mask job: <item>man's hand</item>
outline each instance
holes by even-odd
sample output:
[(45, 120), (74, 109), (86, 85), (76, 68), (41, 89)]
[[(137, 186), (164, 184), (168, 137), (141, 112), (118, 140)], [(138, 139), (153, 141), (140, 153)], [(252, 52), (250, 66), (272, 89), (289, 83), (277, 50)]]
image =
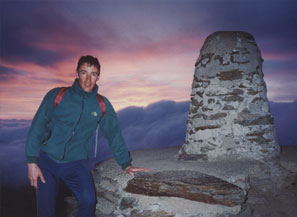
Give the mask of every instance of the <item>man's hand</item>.
[(127, 173), (133, 176), (135, 172), (147, 172), (152, 170), (145, 168), (140, 168), (132, 166), (130, 166), (125, 169), (126, 173)]
[(42, 173), (40, 169), (36, 163), (28, 163), (28, 178), (30, 181), (31, 186), (35, 187), (37, 190), (37, 183), (38, 177), (40, 178), (43, 183), (45, 183), (45, 180)]

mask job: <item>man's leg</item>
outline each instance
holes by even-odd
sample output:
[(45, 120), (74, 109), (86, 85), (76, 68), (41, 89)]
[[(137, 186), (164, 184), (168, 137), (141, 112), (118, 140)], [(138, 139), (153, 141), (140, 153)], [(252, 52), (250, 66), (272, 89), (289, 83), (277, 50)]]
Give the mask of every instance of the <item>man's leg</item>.
[(76, 198), (78, 203), (77, 208), (76, 217), (94, 217), (95, 206), (96, 200), (95, 191), (91, 175), (90, 173), (81, 162), (76, 162), (72, 163), (67, 163), (63, 165), (63, 169), (64, 173), (61, 176), (63, 181), (68, 188), (72, 191)]
[(42, 183), (39, 178), (38, 181), (38, 187), (36, 191), (37, 201), (37, 211), (38, 217), (54, 217), (55, 212), (56, 198), (58, 190), (59, 183), (59, 179), (55, 176), (54, 172), (57, 171), (56, 164), (55, 162), (51, 161), (48, 157), (43, 154), (42, 154), (38, 160), (38, 165), (42, 172), (45, 179), (45, 183)]

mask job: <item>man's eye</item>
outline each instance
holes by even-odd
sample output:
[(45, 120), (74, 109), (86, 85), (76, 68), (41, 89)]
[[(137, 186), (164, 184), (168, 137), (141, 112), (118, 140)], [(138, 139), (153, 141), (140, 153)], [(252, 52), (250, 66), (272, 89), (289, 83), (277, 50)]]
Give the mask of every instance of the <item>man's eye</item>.
[(83, 75), (87, 72), (84, 71), (80, 71), (80, 74)]
[(92, 76), (96, 77), (98, 75), (95, 71), (94, 73), (93, 71)]

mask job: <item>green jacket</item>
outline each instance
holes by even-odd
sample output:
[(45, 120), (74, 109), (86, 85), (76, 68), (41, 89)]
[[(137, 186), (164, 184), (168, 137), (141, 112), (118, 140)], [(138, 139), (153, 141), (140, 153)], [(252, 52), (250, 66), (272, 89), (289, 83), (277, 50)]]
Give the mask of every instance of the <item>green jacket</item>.
[(123, 138), (121, 132), (116, 114), (111, 104), (106, 97), (103, 97), (106, 104), (106, 113), (103, 118), (101, 110), (96, 96), (97, 94), (98, 86), (91, 92), (86, 92), (81, 89), (76, 78), (71, 88), (67, 90), (60, 103), (55, 109), (53, 105), (54, 100), (60, 88), (55, 88), (48, 92), (44, 98), (38, 110), (33, 119), (27, 139), (26, 148), (26, 154), (28, 163), (36, 162), (41, 150), (47, 153), (50, 158), (59, 163), (76, 161), (88, 158), (92, 142), (93, 133), (99, 122), (102, 133), (107, 140), (117, 162), (124, 169), (131, 165), (131, 159)]

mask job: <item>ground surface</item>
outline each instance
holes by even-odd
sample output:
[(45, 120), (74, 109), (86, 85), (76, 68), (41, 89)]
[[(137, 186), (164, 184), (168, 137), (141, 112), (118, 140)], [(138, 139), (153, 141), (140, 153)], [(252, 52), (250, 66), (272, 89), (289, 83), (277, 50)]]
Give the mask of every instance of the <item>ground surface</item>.
[[(223, 216), (250, 217), (297, 217), (297, 147), (282, 147), (282, 150), (279, 163), (274, 163), (262, 164), (258, 162), (247, 160), (233, 161), (235, 160), (223, 160), (214, 162), (180, 161), (175, 157), (180, 147), (172, 147), (163, 149), (138, 150), (131, 153), (133, 160), (133, 165), (152, 169), (154, 171), (179, 170), (192, 170), (207, 174), (212, 175), (237, 185), (248, 191), (247, 200), (240, 213), (234, 216), (230, 214)], [(175, 213), (182, 209), (189, 210), (188, 207), (191, 202), (187, 200), (181, 200), (171, 203), (170, 201), (175, 199), (162, 200), (141, 196), (134, 196), (144, 202), (143, 204), (139, 203), (139, 207), (135, 207), (136, 210), (150, 210), (158, 208), (148, 206), (148, 204), (156, 204), (167, 212), (172, 211)], [(98, 174), (116, 180), (119, 184), (120, 189), (124, 186), (131, 177), (122, 173), (112, 158), (97, 166)], [(208, 211), (220, 213), (232, 212), (232, 210), (222, 210), (222, 207), (215, 207), (201, 203), (197, 204), (190, 209), (192, 211), (190, 216), (209, 216)], [(186, 211), (180, 216), (188, 216)], [(180, 209), (175, 210), (176, 206)]]
[(246, 209), (238, 216), (243, 217), (297, 217), (297, 146), (281, 146), (281, 152), (280, 163), (283, 168), (290, 172), (288, 174), (285, 178), (284, 176), (284, 181), (282, 185), (278, 188), (268, 188), (268, 190), (264, 190), (260, 182), (257, 186), (257, 182), (254, 183), (249, 191), (248, 198), (246, 205)]

